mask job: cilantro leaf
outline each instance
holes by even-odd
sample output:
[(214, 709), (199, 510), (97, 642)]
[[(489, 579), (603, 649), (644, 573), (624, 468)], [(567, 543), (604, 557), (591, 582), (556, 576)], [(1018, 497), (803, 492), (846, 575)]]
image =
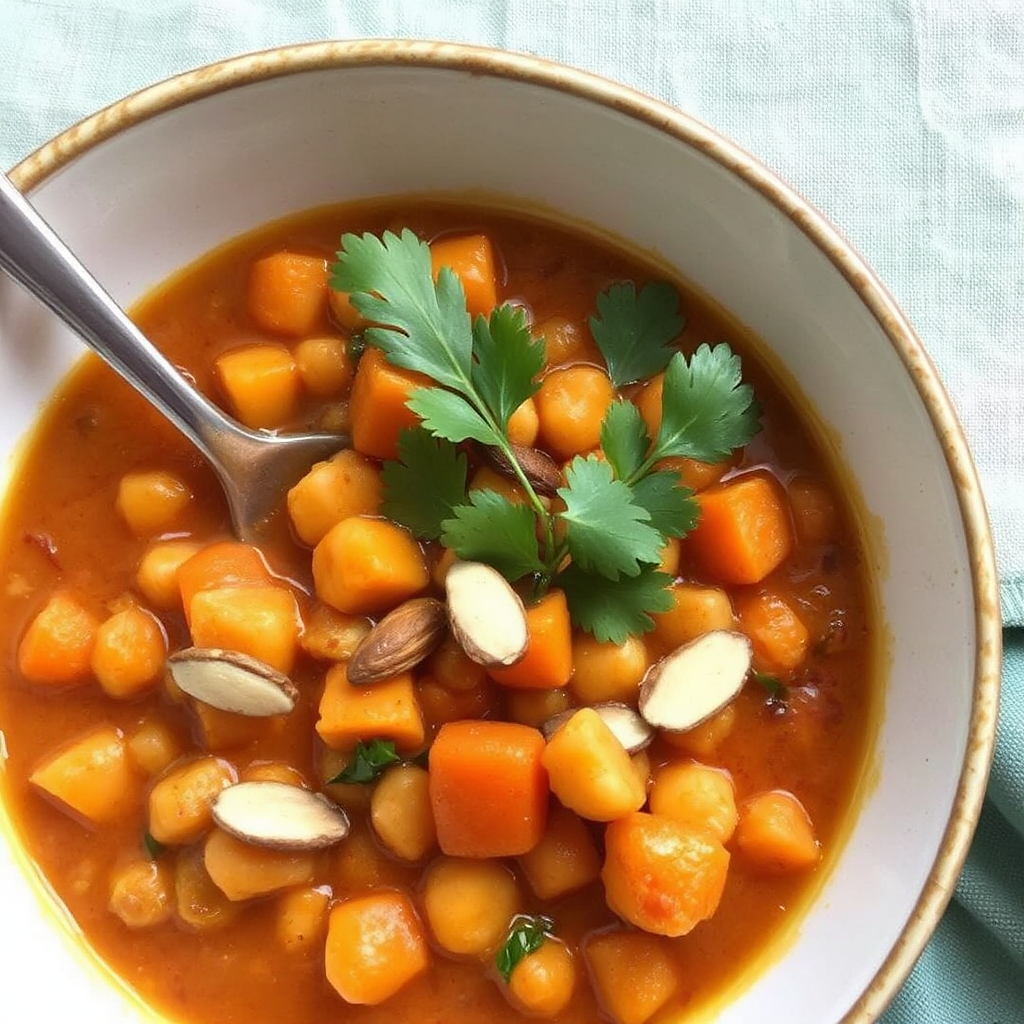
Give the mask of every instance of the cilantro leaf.
[(650, 282), (637, 293), (633, 282), (621, 282), (613, 285), (596, 299), (598, 315), (590, 319), (591, 332), (606, 362), (611, 379), (618, 387), (650, 376), (665, 368), (676, 350), (672, 344), (685, 326), (685, 318), (679, 314), (679, 294), (667, 281)]
[(507, 938), (496, 954), (495, 965), (504, 980), (508, 982), (514, 969), (520, 961), (540, 948), (553, 931), (554, 923), (551, 918), (540, 915), (516, 915), (512, 920)]
[(435, 539), (441, 536), (442, 522), (452, 514), (452, 509), (466, 500), (467, 458), (448, 441), (433, 437), (421, 427), (403, 429), (398, 440), (399, 461), (384, 462), (382, 473), (384, 487), (383, 514), (411, 530), (415, 536), (424, 539)]
[(693, 498), (693, 492), (687, 487), (681, 485), (678, 474), (668, 471), (657, 471), (641, 478), (633, 486), (633, 500), (635, 504), (647, 510), (650, 515), (650, 525), (665, 537), (683, 537), (696, 527), (699, 517), (699, 506)]
[(639, 470), (650, 445), (650, 440), (645, 423), (636, 405), (629, 401), (619, 400), (610, 405), (602, 422), (600, 437), (602, 449), (619, 480), (626, 480)]
[(496, 444), (498, 439), (494, 431), (477, 411), (460, 395), (446, 389), (421, 387), (414, 390), (405, 404), (422, 419), (422, 426), (434, 435), (456, 442), (471, 438), (488, 445)]
[(442, 268), (435, 283), (432, 273), (429, 246), (406, 228), (400, 236), (388, 231), (379, 238), (371, 234), (344, 234), (331, 272), (330, 287), (349, 292), (351, 303), (365, 318), (383, 327), (369, 327), (364, 333), (365, 342), (381, 349), (391, 364), (424, 373), (443, 386), (462, 391), (469, 385), (472, 357), (472, 330), (460, 278), (449, 268)]
[(760, 428), (759, 422), (760, 408), (754, 399), (752, 386), (741, 383), (741, 362), (726, 343), (712, 347), (702, 344), (688, 363), (681, 353), (674, 355), (666, 370), (662, 396), (662, 422), (650, 459), (654, 460), (670, 456), (682, 456), (709, 463), (723, 460), (736, 448), (746, 445)]
[(375, 781), (387, 767), (400, 761), (394, 741), (376, 738), (366, 743), (358, 743), (349, 762), (343, 770), (327, 781), (328, 785), (340, 783), (349, 784), (365, 784)]
[(650, 512), (634, 503), (631, 489), (621, 481), (613, 478), (611, 466), (605, 461), (577, 456), (566, 471), (567, 485), (557, 491), (567, 507), (559, 515), (567, 524), (567, 545), (573, 562), (582, 569), (616, 580), (621, 576), (637, 576), (643, 563), (657, 563), (664, 540), (659, 532), (649, 524)]
[(532, 572), (540, 572), (545, 567), (539, 556), (535, 514), (528, 506), (514, 503), (493, 490), (484, 489), (471, 492), (469, 498), (470, 504), (461, 504), (452, 509), (452, 516), (442, 523), (442, 543), (464, 559), (485, 562), (493, 566), (509, 580), (514, 581)]
[(613, 581), (601, 576), (585, 572), (572, 564), (555, 577), (553, 584), (564, 589), (574, 624), (593, 635), (598, 641), (622, 644), (631, 635), (639, 635), (653, 629), (655, 624), (650, 613), (669, 611), (672, 606), (672, 598), (667, 588), (672, 578), (649, 565), (644, 565), (638, 575)]
[(473, 326), (473, 353), (472, 380), (477, 391), (496, 418), (499, 429), (504, 432), (509, 418), (516, 409), (540, 388), (535, 379), (544, 368), (544, 342), (532, 339), (525, 311), (522, 307), (505, 304), (494, 309), (489, 318), (478, 316)]
[(751, 674), (756, 682), (765, 688), (768, 702), (783, 703), (788, 699), (789, 693), (788, 688), (778, 676), (752, 669)]

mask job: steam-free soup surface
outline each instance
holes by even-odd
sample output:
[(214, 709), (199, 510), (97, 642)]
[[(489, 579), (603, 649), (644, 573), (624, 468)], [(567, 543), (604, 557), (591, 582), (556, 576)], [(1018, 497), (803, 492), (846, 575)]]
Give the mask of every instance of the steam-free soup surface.
[[(757, 490), (779, 523), (779, 564), (733, 571), (736, 555), (694, 535), (667, 544), (662, 567), (672, 578), (672, 610), (655, 616), (655, 628), (620, 643), (598, 644), (555, 607), (550, 658), (536, 656), (531, 676), (476, 666), (449, 636), (395, 685), (414, 706), (384, 713), (381, 727), (337, 725), (336, 693), (351, 694), (345, 660), (372, 624), (408, 597), (443, 596), (443, 574), (452, 561), (437, 540), (418, 540), (380, 515), (380, 466), (394, 446), (385, 391), (358, 397), (389, 370), (379, 352), (358, 343), (366, 326), (345, 296), (329, 296), (326, 270), (343, 234), (411, 228), (463, 276), (470, 305), (510, 301), (525, 307), (533, 336), (546, 339), (545, 385), (508, 429), (514, 440), (547, 451), (563, 473), (591, 426), (558, 419), (574, 394), (603, 412), (613, 391), (651, 414), (656, 379), (613, 388), (588, 325), (599, 295), (620, 280), (646, 285), (652, 271), (617, 251), (538, 221), (466, 207), (412, 203), (331, 208), (281, 221), (217, 250), (148, 296), (134, 311), (139, 326), (202, 390), (254, 427), (324, 426), (353, 433), (360, 448), (323, 489), (308, 484), (271, 525), (256, 568), (240, 568), (237, 545), (221, 549), (230, 565), (212, 568), (211, 546), (232, 539), (218, 484), (194, 451), (113, 373), (89, 357), (61, 388), (42, 420), (5, 511), (2, 551), (0, 721), (9, 754), (3, 775), (4, 794), (30, 856), (94, 948), (144, 999), (174, 1020), (199, 1024), (508, 1022), (546, 1015), (566, 1024), (664, 1019), (721, 993), (805, 905), (842, 836), (864, 757), (874, 690), (866, 581), (848, 501), (800, 413), (774, 384), (734, 323), (681, 284), (682, 351), (726, 341), (739, 355), (762, 410), (760, 433), (717, 465), (672, 462), (709, 517), (730, 514), (740, 482)], [(641, 802), (596, 819), (579, 810), (594, 795), (554, 781), (560, 752), (533, 730), (554, 713), (611, 699), (636, 707), (641, 679), (648, 667), (710, 628), (751, 637), (754, 663), (740, 693), (709, 719), (681, 733), (664, 731), (631, 761)], [(457, 814), (468, 786), (485, 805), (505, 798), (461, 763), (451, 770), (429, 752), (445, 723), (451, 747), (466, 723), (516, 722), (538, 738), (508, 749), (553, 781), (522, 834), (498, 825), (497, 854), (483, 849)], [(266, 853), (212, 825), (208, 805), (223, 787), (246, 780), (278, 780), (325, 794), (351, 819), (349, 836), (326, 849)], [(702, 909), (681, 935), (642, 907), (627, 921), (610, 909), (605, 890), (622, 882), (634, 854), (624, 821), (641, 830), (665, 821), (723, 870), (724, 884), (691, 882)], [(191, 645), (239, 649), (288, 674), (299, 694), (292, 713), (259, 719), (207, 707), (166, 680), (166, 655)], [(372, 542), (395, 565), (412, 550), (413, 580), (401, 594), (363, 604), (314, 577), (311, 547), (327, 563), (337, 517), (387, 524), (388, 536)], [(375, 1006), (367, 968), (340, 979), (371, 904), (398, 930), (387, 941), (402, 954), (383, 968)], [(543, 915), (539, 947), (503, 978), (495, 961), (518, 915)], [(329, 783), (376, 739), (396, 761), (370, 783)], [(470, 485), (522, 499), (522, 488), (465, 444)], [(173, 779), (189, 778), (194, 803), (174, 804)], [(481, 237), (495, 276), (476, 265)], [(441, 794), (440, 773), (450, 771), (455, 797)], [(337, 514), (328, 495), (343, 492), (349, 505)], [(622, 841), (625, 867), (607, 866)], [(519, 585), (528, 613), (537, 590)], [(756, 563), (772, 538), (750, 545)], [(561, 628), (567, 669), (557, 668)]]

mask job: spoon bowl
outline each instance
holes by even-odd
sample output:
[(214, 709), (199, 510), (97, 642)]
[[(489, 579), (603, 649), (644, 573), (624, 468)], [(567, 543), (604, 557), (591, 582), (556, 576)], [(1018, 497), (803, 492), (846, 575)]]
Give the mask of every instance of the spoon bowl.
[(254, 541), (262, 535), (271, 516), (279, 509), (285, 492), (315, 463), (349, 445), (345, 435), (320, 433), (283, 434), (250, 430), (240, 425), (196, 390), (148, 340), (5, 175), (0, 175), (0, 268), (38, 298), (184, 434), (207, 459), (222, 484), (236, 535), (243, 541)]

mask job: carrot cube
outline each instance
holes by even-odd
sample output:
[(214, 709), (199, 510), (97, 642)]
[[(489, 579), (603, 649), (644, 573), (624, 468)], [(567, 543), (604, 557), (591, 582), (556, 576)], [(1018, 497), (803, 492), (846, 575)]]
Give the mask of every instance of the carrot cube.
[(353, 447), (364, 454), (385, 460), (398, 458), (397, 442), (402, 429), (417, 426), (420, 418), (405, 405), (414, 390), (432, 385), (430, 379), (425, 375), (391, 365), (379, 349), (368, 347), (360, 359), (354, 377), (350, 399), (351, 430)]
[(801, 802), (791, 793), (779, 789), (758, 794), (745, 801), (741, 808), (734, 839), (736, 847), (746, 861), (765, 871), (779, 873), (807, 870), (817, 865), (821, 857), (821, 848), (816, 838), (811, 820)]
[(355, 687), (349, 683), (345, 665), (339, 664), (329, 669), (319, 708), (320, 716), (316, 726), (317, 732), (328, 746), (337, 749), (351, 749), (359, 742), (376, 738), (391, 739), (402, 751), (415, 751), (422, 747), (425, 735), (422, 716), (414, 694), (413, 677), (407, 673), (364, 687)]
[(548, 810), (548, 780), (541, 760), (545, 741), (538, 730), (514, 723), (487, 720), (449, 722), (441, 727), (431, 748), (429, 766), (431, 801), (441, 850), (448, 855), (477, 858), (515, 856), (527, 853), (542, 839)]
[(538, 602), (526, 610), (529, 638), (525, 655), (512, 666), (489, 668), (489, 674), (502, 685), (523, 689), (555, 689), (565, 685), (572, 674), (573, 666), (572, 629), (566, 597), (563, 591), (553, 588)]
[(800, 665), (806, 654), (809, 642), (809, 631), (789, 603), (778, 594), (763, 590), (756, 593), (743, 593), (737, 597), (736, 608), (740, 629), (749, 636), (753, 649), (753, 663), (756, 670), (768, 672), (788, 672)]
[(321, 322), (327, 303), (327, 264), (324, 258), (281, 251), (258, 260), (252, 265), (248, 282), (247, 303), (250, 314), (261, 328), (294, 337), (301, 337), (312, 332)]
[(430, 245), (432, 270), (435, 280), (442, 267), (446, 266), (452, 269), (461, 281), (466, 297), (467, 308), (471, 316), (488, 316), (497, 304), (497, 278), (493, 251), (490, 239), (485, 235), (475, 235), (441, 238)]
[(643, 1024), (668, 1002), (679, 986), (679, 977), (673, 959), (663, 939), (640, 932), (615, 930), (598, 933), (585, 944), (584, 953), (599, 1000), (615, 1024)]
[(246, 345), (224, 353), (215, 360), (216, 373), (233, 413), (242, 424), (254, 429), (280, 427), (295, 416), (301, 388), (301, 380), (295, 360), (290, 351), (281, 345)]
[(328, 981), (346, 1003), (360, 1005), (376, 1005), (385, 1001), (428, 967), (429, 953), (422, 927), (411, 902), (405, 894), (393, 891), (378, 891), (335, 905), (330, 912), (325, 955), (325, 968)]
[(66, 809), (95, 824), (108, 822), (129, 811), (139, 796), (139, 781), (130, 762), (122, 733), (114, 727), (104, 727), (79, 738), (46, 759), (31, 773), (30, 782)]
[(19, 645), (18, 654), (18, 667), (24, 677), (34, 683), (60, 686), (84, 681), (89, 671), (99, 622), (93, 614), (84, 608), (72, 594), (62, 589), (54, 592), (30, 624)]
[(792, 551), (793, 542), (788, 503), (784, 492), (775, 479), (763, 473), (750, 473), (711, 487), (696, 495), (702, 515), (696, 530), (688, 536), (687, 543), (699, 568), (709, 576), (723, 583), (742, 584), (758, 583), (782, 563)]
[(312, 570), (316, 594), (325, 603), (350, 614), (372, 614), (386, 611), (427, 587), (430, 579), (423, 553), (409, 532), (387, 520), (356, 516), (347, 518), (333, 526), (316, 546), (312, 558)]

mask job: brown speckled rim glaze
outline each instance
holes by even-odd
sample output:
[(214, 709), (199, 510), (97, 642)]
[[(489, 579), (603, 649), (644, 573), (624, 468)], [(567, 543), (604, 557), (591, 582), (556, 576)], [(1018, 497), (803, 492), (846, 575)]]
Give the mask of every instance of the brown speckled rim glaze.
[(938, 923), (951, 896), (967, 853), (982, 804), (995, 740), (1001, 661), (1001, 619), (993, 545), (978, 477), (958, 417), (920, 340), (886, 289), (828, 220), (751, 156), (697, 120), (629, 88), (577, 70), (534, 57), (451, 43), (398, 40), (366, 40), (295, 45), (230, 59), (180, 75), (136, 93), (79, 122), (25, 158), (9, 174), (22, 191), (31, 190), (70, 161), (118, 133), (162, 112), (222, 91), (281, 76), (333, 68), (396, 65), (463, 71), (542, 86), (609, 108), (656, 128), (706, 155), (759, 192), (790, 219), (847, 280), (888, 337), (907, 369), (929, 414), (956, 491), (970, 559), (975, 605), (976, 653), (972, 707), (966, 754), (951, 815), (938, 853), (913, 914), (878, 972), (841, 1024), (868, 1024), (879, 1016), (904, 981)]

